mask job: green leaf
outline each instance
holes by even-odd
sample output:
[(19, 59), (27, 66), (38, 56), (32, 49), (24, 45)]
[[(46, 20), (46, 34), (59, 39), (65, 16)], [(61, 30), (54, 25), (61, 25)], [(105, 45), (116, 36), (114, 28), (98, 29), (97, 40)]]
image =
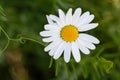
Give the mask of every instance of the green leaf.
[(0, 21), (6, 21), (7, 20), (6, 16), (4, 12), (4, 10), (0, 5)]
[(102, 57), (100, 58), (98, 58), (99, 63), (99, 67), (105, 70), (107, 72), (105, 73), (110, 73), (110, 71), (113, 67), (113, 62), (105, 59)]

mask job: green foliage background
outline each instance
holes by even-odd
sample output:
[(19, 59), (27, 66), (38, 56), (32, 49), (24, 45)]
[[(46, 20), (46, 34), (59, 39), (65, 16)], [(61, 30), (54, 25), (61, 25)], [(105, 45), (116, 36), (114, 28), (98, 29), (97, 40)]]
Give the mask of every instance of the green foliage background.
[[(0, 80), (13, 80), (11, 77), (11, 73), (10, 73), (8, 64), (6, 61), (5, 55), (10, 51), (13, 51), (19, 48), (21, 49), (23, 57), (23, 63), (25, 67), (28, 71), (28, 73), (30, 80), (83, 80), (119, 80), (120, 78), (120, 0), (68, 0), (0, 0), (0, 5), (3, 7), (0, 7), (0, 24), (2, 28), (0, 28), (0, 49), (1, 51), (0, 56), (1, 54), (0, 61)], [(39, 32), (43, 30), (44, 25), (47, 23), (46, 16), (46, 15), (51, 14), (53, 14), (58, 15), (57, 11), (59, 8), (65, 11), (66, 12), (69, 8), (73, 8), (74, 11), (78, 7), (82, 8), (83, 12), (88, 11), (89, 11), (96, 16), (93, 22), (97, 22), (100, 24), (99, 25), (96, 29), (86, 32), (97, 37), (101, 42), (97, 47), (96, 50), (92, 51), (90, 55), (86, 55), (82, 54), (82, 59), (80, 63), (76, 63), (72, 58), (70, 62), (71, 63), (66, 64), (63, 59), (63, 58), (58, 59), (57, 61), (53, 61), (51, 68), (49, 68), (50, 59), (51, 60), (52, 60), (48, 54), (44, 52), (44, 48), (47, 44), (42, 42), (40, 35), (39, 37)], [(4, 29), (8, 35), (10, 37), (7, 37), (5, 33), (1, 30)]]

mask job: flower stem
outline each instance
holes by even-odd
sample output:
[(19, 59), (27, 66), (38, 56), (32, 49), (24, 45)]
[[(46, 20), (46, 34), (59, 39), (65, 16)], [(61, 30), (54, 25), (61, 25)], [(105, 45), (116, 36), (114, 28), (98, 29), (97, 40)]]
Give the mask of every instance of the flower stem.
[(51, 57), (50, 61), (49, 68), (51, 68), (53, 63), (53, 58)]
[(1, 31), (4, 33), (8, 40), (10, 40), (10, 38), (6, 31), (0, 26)]
[(6, 31), (1, 27), (3, 26), (0, 26), (0, 30), (3, 32), (7, 39), (7, 42), (5, 46), (0, 52), (1, 53), (2, 53), (6, 50), (9, 45), (10, 41), (16, 41), (29, 40), (37, 43), (45, 47), (46, 45), (41, 42), (34, 39), (25, 37), (21, 37), (17, 39), (14, 39), (10, 38)]
[(25, 37), (21, 37), (21, 39), (26, 40), (32, 41), (37, 43), (43, 46), (47, 46), (41, 42), (31, 38)]
[(7, 42), (5, 46), (0, 52), (1, 53), (2, 53), (6, 50), (9, 45), (10, 41), (10, 38), (5, 30), (0, 26), (1, 31), (4, 33), (7, 38)]

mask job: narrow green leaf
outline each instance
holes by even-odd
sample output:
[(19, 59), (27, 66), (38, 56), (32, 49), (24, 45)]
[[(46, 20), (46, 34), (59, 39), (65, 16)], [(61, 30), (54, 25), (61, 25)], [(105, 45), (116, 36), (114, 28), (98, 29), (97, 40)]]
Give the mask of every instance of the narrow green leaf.
[(105, 73), (110, 73), (110, 69), (111, 70), (113, 66), (113, 62), (110, 61), (105, 59), (102, 57), (100, 58), (98, 58), (99, 64), (99, 66), (105, 70), (107, 72)]

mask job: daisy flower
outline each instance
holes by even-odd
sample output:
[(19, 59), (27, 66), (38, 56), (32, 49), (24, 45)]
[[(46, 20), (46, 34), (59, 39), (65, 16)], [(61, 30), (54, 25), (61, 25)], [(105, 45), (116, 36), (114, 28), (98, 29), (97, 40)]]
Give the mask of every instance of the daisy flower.
[(98, 44), (100, 41), (96, 38), (90, 35), (83, 33), (84, 32), (92, 29), (97, 27), (98, 25), (98, 23), (89, 23), (94, 19), (94, 15), (89, 13), (88, 11), (82, 14), (81, 13), (81, 8), (77, 8), (73, 14), (72, 15), (72, 10), (71, 8), (67, 11), (66, 15), (61, 9), (58, 10), (59, 16), (58, 18), (57, 16), (50, 14), (52, 15), (46, 16), (49, 23), (44, 26), (45, 30), (45, 31), (40, 32), (40, 35), (44, 37), (42, 40), (44, 41), (42, 42), (49, 42), (50, 44), (46, 47), (45, 47), (44, 51), (47, 52), (49, 51), (49, 55), (52, 56), (53, 56), (54, 59), (58, 59), (62, 54), (63, 52), (64, 59), (67, 64), (70, 60), (71, 55), (72, 55), (76, 62), (80, 62), (81, 58), (80, 52), (82, 52), (84, 54), (88, 54), (90, 53), (89, 49), (94, 50), (96, 48), (94, 44)]

